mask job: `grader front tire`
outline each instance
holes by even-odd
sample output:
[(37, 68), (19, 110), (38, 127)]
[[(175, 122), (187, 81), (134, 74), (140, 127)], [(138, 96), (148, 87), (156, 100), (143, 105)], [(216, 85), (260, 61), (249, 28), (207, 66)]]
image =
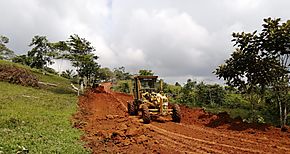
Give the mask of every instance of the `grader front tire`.
[(149, 109), (147, 105), (143, 105), (142, 110), (142, 117), (144, 124), (149, 124), (151, 120)]
[(176, 104), (174, 104), (172, 109), (173, 109), (172, 113), (173, 111), (172, 118), (173, 122), (175, 122), (180, 123), (181, 119), (181, 112), (180, 107)]
[(132, 102), (128, 102), (128, 106), (126, 107), (128, 107), (128, 111), (129, 115), (135, 115), (135, 108), (133, 103)]

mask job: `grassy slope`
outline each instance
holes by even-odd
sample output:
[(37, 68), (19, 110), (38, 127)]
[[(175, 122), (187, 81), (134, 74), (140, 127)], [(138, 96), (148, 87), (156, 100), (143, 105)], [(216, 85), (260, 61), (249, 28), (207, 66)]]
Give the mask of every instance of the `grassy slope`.
[[(76, 129), (72, 128), (72, 125), (70, 121), (72, 114), (76, 112), (77, 97), (69, 88), (69, 81), (54, 75), (44, 75), (36, 70), (32, 72), (39, 77), (40, 81), (54, 83), (58, 85), (58, 87), (47, 87), (40, 89), (16, 85), (3, 82), (0, 82), (0, 153), (15, 153), (29, 150), (29, 153), (87, 153), (79, 140), (81, 133)], [(7, 62), (0, 61), (0, 64), (7, 64)]]

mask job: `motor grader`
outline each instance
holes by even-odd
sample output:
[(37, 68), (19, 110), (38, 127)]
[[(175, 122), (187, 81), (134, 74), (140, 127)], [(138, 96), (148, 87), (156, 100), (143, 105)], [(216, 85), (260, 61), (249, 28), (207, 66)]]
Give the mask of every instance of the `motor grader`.
[(157, 88), (157, 80), (158, 76), (135, 76), (134, 79), (133, 86), (133, 90), (134, 98), (133, 102), (128, 102), (128, 111), (129, 115), (138, 115), (139, 112), (141, 112), (143, 121), (146, 124), (150, 123), (153, 117), (155, 117), (171, 115), (173, 121), (176, 122), (180, 122), (181, 118), (180, 110), (179, 105), (175, 104), (170, 108), (168, 107), (169, 105), (168, 99), (164, 93), (163, 95), (162, 88), (162, 81), (160, 81), (160, 88)]

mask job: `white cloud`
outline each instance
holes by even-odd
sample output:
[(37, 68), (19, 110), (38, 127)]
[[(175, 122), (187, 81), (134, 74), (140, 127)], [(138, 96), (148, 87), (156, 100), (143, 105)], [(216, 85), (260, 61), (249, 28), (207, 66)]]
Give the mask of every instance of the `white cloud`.
[[(125, 65), (130, 69), (136, 72), (136, 69), (142, 69), (142, 68), (151, 69), (162, 75), (178, 75), (178, 73), (185, 73), (184, 68), (193, 68), (202, 67), (206, 62), (201, 60), (205, 56), (202, 50), (210, 45), (211, 41), (210, 35), (206, 29), (195, 22), (187, 13), (179, 11), (175, 9), (151, 10), (137, 9), (126, 12), (128, 13), (119, 17), (117, 13), (117, 21), (122, 18), (122, 22), (117, 22), (114, 24), (112, 40), (110, 40), (116, 44), (116, 50), (120, 49), (125, 51), (129, 48), (134, 48), (141, 49), (146, 55), (145, 60), (147, 64), (142, 65), (141, 61), (135, 65)], [(131, 56), (121, 56), (122, 61), (132, 60)], [(136, 68), (136, 65), (141, 67)]]
[(140, 69), (150, 69), (171, 82), (178, 80), (185, 82), (187, 77), (199, 80), (204, 80), (208, 82), (216, 82), (217, 78), (211, 72), (228, 57), (233, 50), (231, 39), (231, 32), (250, 31), (261, 28), (262, 19), (270, 16), (275, 18), (280, 17), (284, 20), (290, 19), (290, 13), (289, 9), (290, 1), (284, 0), (275, 1), (265, 0), (223, 0), (219, 1), (213, 0), (198, 1), (186, 0), (181, 1), (171, 0), (96, 0), (88, 0), (84, 1), (80, 0), (27, 0), (25, 1), (13, 0), (8, 1), (3, 1), (0, 6), (1, 21), (0, 28), (0, 33), (9, 37), (10, 39), (9, 47), (17, 51), (17, 53), (24, 53), (29, 49), (28, 45), (34, 35), (46, 35), (50, 41), (66, 40), (70, 34), (79, 34), (80, 37), (84, 37), (94, 45), (96, 49), (96, 54), (100, 57), (99, 61), (102, 66), (114, 68), (120, 66), (125, 66), (128, 71), (136, 72)]
[(245, 11), (253, 9), (257, 9), (261, 4), (262, 6), (263, 0), (226, 0), (225, 3), (226, 6), (230, 9), (234, 11)]

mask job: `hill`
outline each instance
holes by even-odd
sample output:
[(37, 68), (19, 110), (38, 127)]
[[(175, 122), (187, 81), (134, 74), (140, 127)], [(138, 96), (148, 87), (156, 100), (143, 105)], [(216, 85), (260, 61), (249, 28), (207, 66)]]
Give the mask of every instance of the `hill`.
[(70, 81), (56, 75), (46, 73), (44, 74), (39, 70), (30, 68), (25, 66), (4, 61), (0, 61), (0, 66), (7, 66), (24, 69), (36, 76), (40, 82), (51, 83), (56, 86), (41, 85), (38, 87), (22, 86), (18, 84), (13, 84), (6, 82), (0, 81), (0, 135), (1, 133), (0, 142), (0, 153), (50, 153), (84, 153), (88, 152), (83, 147), (82, 142), (78, 140), (82, 134), (79, 130), (73, 128), (71, 120), (72, 115), (76, 112), (77, 102), (77, 96), (70, 88)]

